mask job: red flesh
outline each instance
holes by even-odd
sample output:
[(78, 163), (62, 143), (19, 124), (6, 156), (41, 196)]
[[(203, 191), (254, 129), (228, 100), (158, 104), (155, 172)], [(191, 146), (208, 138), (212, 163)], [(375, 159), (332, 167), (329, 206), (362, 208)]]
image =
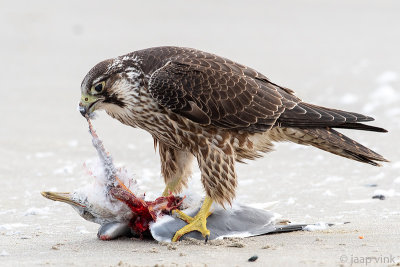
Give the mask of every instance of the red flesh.
[(134, 232), (138, 234), (142, 237), (144, 232), (148, 231), (150, 226), (150, 222), (155, 222), (160, 214), (170, 214), (172, 210), (179, 209), (183, 199), (175, 196), (171, 194), (166, 197), (160, 197), (153, 201), (144, 201), (143, 199), (136, 197), (133, 193), (129, 192), (118, 186), (118, 187), (111, 188), (110, 192), (112, 196), (126, 204), (132, 211), (133, 215), (130, 221), (130, 226)]
[[(126, 204), (132, 211), (133, 215), (130, 221), (130, 226), (133, 230), (136, 233), (143, 237), (143, 233), (149, 230), (150, 223), (156, 221), (158, 216), (164, 214), (169, 214), (172, 210), (180, 208), (183, 199), (175, 196), (171, 194), (166, 197), (160, 197), (153, 201), (145, 201), (134, 194), (123, 183), (120, 179), (114, 175), (111, 180), (115, 179), (119, 185), (115, 186), (110, 189), (110, 193), (112, 196)], [(103, 161), (105, 156), (110, 162), (112, 165), (112, 160), (109, 154), (105, 149), (102, 142), (97, 135), (88, 116), (85, 116), (88, 122), (90, 134), (92, 135), (93, 140), (97, 140), (96, 145), (94, 141), (93, 143), (100, 156)], [(102, 239), (108, 237), (104, 236)]]

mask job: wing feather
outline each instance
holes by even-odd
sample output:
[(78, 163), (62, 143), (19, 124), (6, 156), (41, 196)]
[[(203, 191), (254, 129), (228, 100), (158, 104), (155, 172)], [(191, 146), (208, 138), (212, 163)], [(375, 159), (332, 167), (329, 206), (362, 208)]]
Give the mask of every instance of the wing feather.
[[(152, 96), (158, 101), (160, 105), (197, 122), (207, 122), (203, 124), (235, 129), (247, 128), (252, 124), (251, 131), (264, 131), (272, 127), (285, 108), (282, 100), (283, 96), (279, 91), (279, 87), (246, 75), (257, 75), (257, 72), (253, 71), (238, 64), (232, 64), (220, 58), (214, 58), (214, 61), (196, 60), (186, 57), (176, 57), (154, 71), (149, 80), (149, 90)], [(258, 119), (263, 119), (262, 123), (257, 126)], [(299, 98), (294, 98), (299, 102)]]
[(377, 130), (374, 127), (359, 123), (373, 120), (373, 118), (361, 114), (322, 107), (302, 102), (291, 89), (285, 88), (271, 82), (263, 75), (255, 70), (221, 57), (195, 49), (175, 47), (157, 47), (134, 52), (143, 62), (143, 71), (149, 75), (149, 92), (160, 105), (176, 113), (201, 124), (233, 129), (245, 129), (251, 132), (262, 132), (274, 126), (309, 128), (329, 127)]

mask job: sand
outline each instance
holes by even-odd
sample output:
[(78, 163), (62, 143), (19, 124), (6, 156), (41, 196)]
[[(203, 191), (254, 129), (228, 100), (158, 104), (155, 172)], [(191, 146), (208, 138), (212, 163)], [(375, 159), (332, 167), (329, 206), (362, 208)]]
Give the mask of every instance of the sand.
[[(399, 262), (400, 176), (399, 136), (400, 132), (400, 31), (399, 1), (358, 1), (323, 3), (319, 1), (267, 1), (263, 2), (205, 1), (198, 2), (176, 1), (135, 2), (131, 1), (58, 1), (0, 1), (0, 82), (0, 159), (0, 266), (58, 265), (99, 266), (285, 266), (302, 265), (327, 266), (366, 264), (388, 266)], [(96, 239), (97, 225), (85, 221), (66, 205), (49, 201), (40, 195), (40, 190), (69, 191), (91, 182), (84, 170), (83, 163), (96, 157), (85, 122), (77, 110), (80, 93), (80, 83), (87, 71), (100, 60), (143, 48), (159, 45), (175, 45), (193, 47), (219, 54), (255, 68), (277, 83), (294, 89), (301, 98), (315, 104), (364, 113), (376, 117), (374, 124), (389, 129), (388, 134), (342, 131), (375, 150), (392, 161), (378, 168), (341, 158), (316, 149), (290, 144), (279, 144), (276, 151), (257, 161), (237, 165), (239, 183), (237, 198), (239, 202), (271, 210), (294, 222), (352, 222), (321, 231), (301, 232), (211, 243), (184, 242), (172, 245), (134, 239), (123, 239), (107, 242)], [(117, 163), (126, 166), (135, 173), (141, 187), (150, 197), (159, 195), (163, 189), (158, 156), (154, 152), (150, 135), (144, 131), (124, 126), (100, 111), (95, 127)], [(196, 167), (189, 188), (198, 192), (203, 192)], [(373, 199), (373, 195), (385, 195), (385, 200)], [(259, 256), (255, 262), (247, 261), (254, 255)]]

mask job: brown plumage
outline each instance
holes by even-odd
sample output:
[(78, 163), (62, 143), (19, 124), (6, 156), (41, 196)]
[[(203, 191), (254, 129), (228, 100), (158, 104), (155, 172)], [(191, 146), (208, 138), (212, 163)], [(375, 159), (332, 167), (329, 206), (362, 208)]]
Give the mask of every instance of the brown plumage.
[(192, 159), (196, 156), (201, 172), (201, 178), (207, 195), (220, 204), (230, 203), (234, 197), (237, 183), (234, 165), (236, 161), (259, 158), (262, 152), (270, 152), (275, 141), (291, 141), (299, 144), (310, 145), (344, 157), (378, 166), (377, 161), (386, 161), (382, 156), (341, 134), (332, 128), (342, 128), (386, 132), (384, 129), (363, 124), (374, 119), (365, 115), (322, 107), (303, 102), (289, 89), (271, 82), (262, 74), (250, 68), (221, 57), (194, 49), (174, 47), (156, 47), (135, 52), (99, 63), (86, 75), (81, 87), (82, 92), (81, 113), (89, 113), (97, 109), (104, 109), (109, 115), (127, 125), (143, 128), (151, 134), (159, 147), (162, 174), (169, 189), (177, 193), (186, 185), (191, 172)]

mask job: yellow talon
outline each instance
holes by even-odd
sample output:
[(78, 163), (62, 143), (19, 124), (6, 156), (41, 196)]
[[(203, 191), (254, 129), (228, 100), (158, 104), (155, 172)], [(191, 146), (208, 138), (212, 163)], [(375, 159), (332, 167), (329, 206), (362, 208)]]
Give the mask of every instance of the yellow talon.
[(173, 210), (172, 213), (177, 213), (177, 215), (180, 219), (184, 221), (188, 224), (192, 223), (194, 220), (194, 218), (188, 215), (187, 215), (181, 211), (179, 210)]
[(176, 242), (184, 235), (188, 233), (193, 231), (197, 231), (201, 233), (206, 239), (210, 235), (210, 231), (206, 228), (207, 220), (208, 216), (211, 215), (210, 209), (213, 201), (210, 197), (206, 197), (198, 213), (193, 217), (187, 215), (181, 211), (177, 210), (175, 211), (181, 219), (188, 223), (188, 224), (176, 232), (173, 238), (172, 237), (172, 242)]

